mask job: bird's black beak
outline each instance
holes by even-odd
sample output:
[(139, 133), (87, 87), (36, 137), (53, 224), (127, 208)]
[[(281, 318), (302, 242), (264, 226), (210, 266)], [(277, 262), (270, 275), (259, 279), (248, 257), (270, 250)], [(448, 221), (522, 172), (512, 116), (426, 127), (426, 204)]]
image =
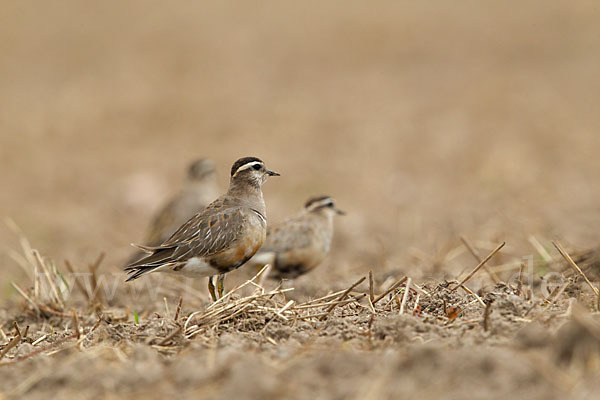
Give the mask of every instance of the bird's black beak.
[(268, 170), (266, 171), (267, 175), (272, 176), (280, 176), (280, 174), (274, 171)]
[(339, 215), (346, 215), (346, 212), (337, 208), (334, 208), (335, 212)]

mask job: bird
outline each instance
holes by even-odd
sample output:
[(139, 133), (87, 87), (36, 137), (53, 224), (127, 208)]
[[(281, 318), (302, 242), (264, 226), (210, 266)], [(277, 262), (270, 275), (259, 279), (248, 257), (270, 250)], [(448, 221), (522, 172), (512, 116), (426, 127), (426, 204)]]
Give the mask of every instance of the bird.
[[(271, 265), (267, 276), (272, 279), (294, 279), (312, 270), (322, 262), (330, 251), (334, 228), (333, 223), (334, 215), (345, 215), (345, 212), (337, 208), (334, 199), (329, 196), (321, 196), (308, 199), (300, 213), (278, 224), (268, 228), (266, 241), (250, 262), (256, 266)], [(264, 283), (266, 270), (260, 281)]]
[[(214, 162), (208, 159), (202, 158), (193, 162), (188, 166), (186, 180), (183, 190), (164, 205), (154, 216), (148, 228), (143, 243), (148, 246), (155, 246), (159, 245), (169, 238), (179, 227), (195, 214), (201, 211), (212, 201), (218, 197), (218, 191), (216, 179), (216, 170)], [(136, 253), (129, 257), (127, 264), (131, 263), (142, 258), (146, 253), (138, 249)]]
[(125, 267), (128, 274), (127, 283), (151, 272), (168, 272), (190, 277), (209, 277), (208, 288), (213, 301), (217, 300), (213, 278), (218, 275), (218, 294), (222, 297), (224, 275), (246, 263), (264, 243), (267, 229), (266, 208), (261, 187), (270, 176), (277, 176), (281, 174), (267, 169), (265, 163), (257, 157), (246, 157), (238, 159), (232, 166), (228, 191), (182, 225), (166, 240), (158, 246), (133, 245), (148, 253), (145, 257)]

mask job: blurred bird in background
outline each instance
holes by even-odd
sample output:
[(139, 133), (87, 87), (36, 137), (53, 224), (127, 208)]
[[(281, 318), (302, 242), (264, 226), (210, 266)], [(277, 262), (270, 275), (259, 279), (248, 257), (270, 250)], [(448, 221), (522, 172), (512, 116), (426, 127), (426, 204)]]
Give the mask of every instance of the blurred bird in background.
[[(148, 246), (158, 246), (166, 240), (182, 225), (193, 216), (201, 211), (211, 202), (219, 196), (216, 180), (216, 170), (214, 162), (208, 159), (199, 159), (190, 164), (188, 168), (185, 184), (181, 192), (166, 203), (154, 216), (148, 228), (143, 243)], [(143, 251), (138, 251), (128, 259), (127, 264), (130, 264), (140, 259), (146, 255)]]

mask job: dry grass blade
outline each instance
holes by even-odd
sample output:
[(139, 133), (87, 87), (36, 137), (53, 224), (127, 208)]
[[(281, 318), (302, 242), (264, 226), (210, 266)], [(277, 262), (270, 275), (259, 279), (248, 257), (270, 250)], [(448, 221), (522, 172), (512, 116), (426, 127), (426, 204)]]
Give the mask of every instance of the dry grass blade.
[(376, 314), (376, 311), (371, 299), (369, 298), (371, 297), (367, 297), (367, 304), (372, 314)]
[(13, 348), (18, 345), (18, 344), (21, 340), (21, 336), (20, 335), (16, 335), (6, 346), (0, 353), (0, 360), (2, 360), (7, 353)]
[(67, 260), (65, 260), (65, 265), (71, 274), (74, 280), (75, 284), (86, 298), (88, 302), (91, 300), (91, 296), (87, 290), (81, 282), (74, 269), (71, 263)]
[(411, 285), (412, 280), (409, 276), (409, 278), (407, 278), (405, 289), (400, 306), (400, 309), (399, 314), (403, 314), (404, 312), (404, 310), (410, 289), (410, 285)]
[(44, 335), (42, 336), (33, 342), (32, 341), (32, 346), (35, 346), (43, 341), (47, 338), (47, 335)]
[(553, 261), (552, 257), (544, 247), (535, 236), (531, 235), (528, 239), (528, 240), (532, 246), (533, 246), (545, 263), (550, 263)]
[(314, 318), (320, 319), (329, 315), (329, 313), (325, 312), (316, 314), (309, 315), (305, 315), (297, 317), (297, 320), (304, 320)]
[(105, 252), (101, 252), (98, 257), (94, 263), (88, 265), (88, 268), (91, 274), (91, 285), (93, 297), (94, 302), (96, 307), (101, 307), (104, 302), (103, 295), (98, 285), (97, 272), (105, 256)]
[(182, 308), (183, 296), (180, 296), (174, 317), (174, 320), (177, 321)]
[(72, 313), (73, 320), (74, 328), (74, 329), (78, 339), (80, 338), (81, 333), (79, 327), (79, 323), (77, 315), (75, 310), (73, 308)]
[(59, 290), (55, 283), (56, 279), (58, 276), (54, 268), (48, 268), (48, 267), (37, 250), (32, 250), (32, 253), (36, 261), (38, 267), (39, 267), (44, 271), (44, 275), (48, 283), (52, 295), (50, 297), (55, 306), (60, 310), (64, 310), (64, 304), (62, 300), (62, 296), (59, 294)]
[(277, 315), (287, 320), (287, 318), (283, 316), (283, 313), (290, 308), (295, 304), (295, 301), (293, 300), (289, 300), (281, 309), (276, 312)]
[(592, 284), (584, 273), (568, 254), (557, 241), (553, 241), (552, 243), (562, 256), (568, 263), (586, 282), (599, 299), (600, 303), (600, 293), (599, 289)]
[(491, 305), (494, 303), (491, 301), (489, 302), (488, 302), (485, 308), (483, 322), (483, 328), (485, 332), (487, 332), (489, 328), (489, 316), (491, 313)]
[(405, 275), (404, 277), (397, 281), (389, 288), (383, 293), (375, 298), (372, 303), (374, 305), (382, 299), (387, 295), (397, 288), (409, 278)]
[(518, 288), (517, 288), (519, 297), (522, 293), (523, 281), (523, 273), (525, 268), (525, 264), (521, 262), (521, 266), (519, 271), (518, 282)]
[(40, 310), (37, 304), (14, 282), (11, 282), (11, 284), (16, 291), (28, 302), (36, 313), (39, 314)]
[(504, 247), (506, 243), (504, 242), (503, 242), (497, 247), (476, 266), (473, 271), (458, 284), (458, 286), (450, 290), (455, 290), (459, 287), (463, 285), (474, 276), (477, 271), (487, 263), (498, 251)]
[(93, 332), (99, 327), (103, 320), (101, 315), (98, 316), (98, 321), (96, 323), (92, 328), (90, 332)]
[(182, 327), (180, 326), (179, 326), (170, 333), (161, 341), (156, 345), (161, 346), (163, 346), (170, 342), (172, 339), (182, 331)]
[[(322, 312), (324, 313), (311, 314), (299, 316), (296, 317), (296, 319), (301, 320), (309, 319), (313, 318), (321, 320), (325, 317), (329, 316), (332, 312)], [(362, 298), (367, 297), (367, 293), (363, 293), (356, 297), (352, 296), (354, 298), (341, 301), (337, 302), (336, 306), (341, 306), (352, 303), (355, 303), (361, 300)], [(295, 311), (299, 308), (294, 308)], [(303, 306), (298, 306), (301, 307)]]
[(30, 264), (28, 263), (28, 259), (26, 258), (22, 255), (11, 249), (10, 248), (7, 252), (8, 256), (24, 271), (28, 278), (32, 280), (33, 279), (32, 272), (30, 269)]
[[(477, 251), (464, 236), (461, 236), (460, 239), (467, 249), (473, 256), (478, 263), (482, 263), (482, 259)], [(484, 265), (483, 267), (486, 272), (490, 277), (495, 284), (500, 282), (501, 281), (494, 271), (487, 267), (489, 266)]]
[[(264, 287), (267, 279), (270, 274), (272, 269), (272, 265), (271, 264), (267, 264), (263, 267), (265, 268), (258, 282), (258, 285), (262, 287)], [(259, 271), (259, 274), (261, 274), (261, 271)]]
[[(337, 300), (340, 301), (345, 300), (345, 298), (349, 295), (352, 290), (363, 282), (363, 281), (367, 278), (363, 277), (360, 279), (347, 289), (340, 296)], [(329, 306), (325, 313), (328, 314), (322, 317), (321, 316), (321, 320), (325, 319), (329, 313), (331, 313), (336, 306), (336, 304), (332, 304), (334, 305)]]
[(170, 318), (170, 312), (167, 299), (166, 297), (163, 297), (163, 301), (165, 308), (165, 316), (168, 318)]
[(305, 305), (316, 304), (320, 304), (324, 302), (332, 301), (331, 299), (338, 297), (338, 296), (346, 291), (346, 289), (331, 293), (330, 294), (306, 302), (302, 304)]
[[(32, 279), (33, 287), (30, 291), (23, 290), (20, 286), (13, 282), (11, 283), (14, 289), (26, 300), (32, 311), (39, 315), (56, 315), (70, 317), (70, 314), (63, 313), (65, 306), (63, 298), (63, 291), (68, 289), (68, 284), (65, 279), (55, 267), (50, 260), (44, 259), (37, 250), (23, 247), (29, 249), (30, 254), (26, 254), (27, 261), (31, 263), (27, 266), (33, 273)], [(23, 237), (22, 241), (27, 241)]]
[(474, 292), (470, 290), (470, 289), (463, 285), (458, 286), (468, 294), (476, 298), (477, 301), (484, 307), (486, 307), (486, 305), (484, 301), (482, 300), (480, 296), (479, 296)]
[(18, 336), (23, 337), (23, 336), (16, 321), (13, 321), (13, 326), (15, 330), (15, 335)]
[(340, 305), (348, 304), (356, 300), (352, 299), (349, 300), (335, 301), (331, 301), (323, 303), (313, 304), (304, 303), (296, 306), (292, 309), (297, 310), (305, 310), (318, 308), (327, 307), (333, 305), (339, 306)]
[(32, 256), (32, 248), (29, 241), (28, 241), (20, 227), (17, 224), (12, 218), (7, 218), (5, 221), (9, 229), (13, 231), (15, 235), (19, 237), (19, 242), (23, 251), (23, 255), (16, 253), (11, 251), (9, 254), (13, 259), (23, 270), (28, 277), (33, 280), (31, 265), (35, 265), (35, 261)]
[(418, 313), (419, 309), (419, 307), (420, 293), (417, 293), (414, 305), (412, 312), (413, 312), (413, 315)]
[(371, 269), (369, 272), (369, 298), (371, 303), (371, 305), (374, 299), (374, 281), (373, 272)]

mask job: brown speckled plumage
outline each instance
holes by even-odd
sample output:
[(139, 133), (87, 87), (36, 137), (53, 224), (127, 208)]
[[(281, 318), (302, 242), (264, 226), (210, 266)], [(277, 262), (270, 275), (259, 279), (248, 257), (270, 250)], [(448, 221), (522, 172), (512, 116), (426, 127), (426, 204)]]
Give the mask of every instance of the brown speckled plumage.
[(255, 254), (264, 242), (266, 235), (265, 205), (260, 187), (269, 175), (279, 175), (266, 169), (262, 161), (253, 157), (239, 160), (235, 162), (236, 169), (232, 171), (232, 175), (228, 192), (213, 202), (186, 222), (169, 238), (157, 246), (138, 246), (149, 254), (146, 257), (127, 266), (126, 270), (130, 275), (126, 281), (133, 280), (148, 272), (159, 271), (179, 272), (197, 276), (207, 276), (226, 273), (242, 265)]

